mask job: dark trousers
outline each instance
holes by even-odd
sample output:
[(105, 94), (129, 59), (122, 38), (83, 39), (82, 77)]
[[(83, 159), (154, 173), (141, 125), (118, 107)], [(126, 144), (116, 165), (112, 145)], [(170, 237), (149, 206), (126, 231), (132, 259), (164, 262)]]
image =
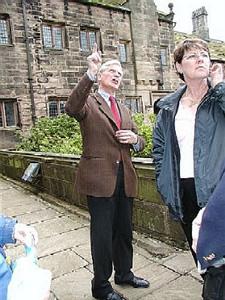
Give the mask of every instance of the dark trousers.
[[(192, 241), (192, 221), (197, 215), (200, 209), (197, 203), (197, 198), (195, 189), (194, 178), (189, 178), (185, 179), (181, 179), (181, 186), (183, 190), (183, 194), (182, 201), (184, 217), (184, 222), (180, 222), (186, 236), (192, 254), (196, 264), (197, 264), (197, 260), (195, 252), (191, 249)], [(225, 266), (218, 267), (220, 268), (210, 267), (206, 273), (202, 275), (204, 282), (202, 296), (204, 300), (225, 300)]]
[(181, 179), (181, 187), (183, 192), (182, 203), (184, 217), (182, 223), (181, 221), (181, 225), (185, 234), (187, 240), (193, 257), (196, 265), (197, 265), (197, 260), (196, 255), (192, 248), (192, 222), (197, 215), (199, 211), (201, 208), (198, 206), (197, 201), (197, 197), (195, 187), (194, 179), (192, 178), (184, 178), (186, 179)]
[(225, 300), (225, 266), (218, 267), (220, 268), (211, 267), (208, 269), (204, 277), (204, 283), (202, 296), (204, 300)]
[(109, 281), (109, 279), (112, 273), (112, 263), (114, 266), (115, 272), (115, 276), (119, 280), (125, 280), (133, 277), (133, 273), (131, 272), (133, 256), (132, 237), (132, 220), (133, 198), (126, 197), (124, 189), (124, 179), (123, 166), (121, 163), (119, 166), (115, 191), (112, 197), (98, 197), (88, 196), (88, 205), (91, 218), (91, 226), (90, 230), (91, 240), (91, 250), (94, 272), (94, 277), (92, 281), (92, 295), (97, 298), (103, 297), (112, 291), (112, 287)]

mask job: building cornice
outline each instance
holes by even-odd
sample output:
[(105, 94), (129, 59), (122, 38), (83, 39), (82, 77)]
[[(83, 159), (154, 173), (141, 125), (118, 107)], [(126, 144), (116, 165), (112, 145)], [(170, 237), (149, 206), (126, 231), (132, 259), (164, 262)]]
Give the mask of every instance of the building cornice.
[[(96, 6), (101, 7), (118, 11), (124, 12), (131, 13), (131, 10), (128, 8), (121, 6), (120, 2), (121, 3), (123, 4), (128, 1), (106, 1), (88, 0), (70, 0), (67, 2), (75, 2), (86, 5), (91, 6)], [(115, 3), (117, 2), (118, 4)]]

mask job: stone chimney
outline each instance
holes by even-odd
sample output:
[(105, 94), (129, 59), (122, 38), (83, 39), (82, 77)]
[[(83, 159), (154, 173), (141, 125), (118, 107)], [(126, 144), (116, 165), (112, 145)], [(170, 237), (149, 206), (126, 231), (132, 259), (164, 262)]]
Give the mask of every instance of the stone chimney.
[(200, 8), (194, 11), (193, 10), (192, 17), (193, 30), (192, 32), (193, 34), (198, 36), (198, 37), (207, 41), (209, 40), (209, 31), (207, 18), (208, 14), (204, 6)]

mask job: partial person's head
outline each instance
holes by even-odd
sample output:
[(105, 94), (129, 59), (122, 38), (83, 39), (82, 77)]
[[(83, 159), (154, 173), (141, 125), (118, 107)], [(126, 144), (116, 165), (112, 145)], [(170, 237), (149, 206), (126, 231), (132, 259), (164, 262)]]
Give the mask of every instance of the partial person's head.
[(210, 63), (210, 54), (207, 42), (203, 40), (195, 38), (196, 39), (186, 39), (178, 44), (174, 52), (174, 62), (176, 70), (179, 76), (184, 82), (186, 78), (203, 78), (208, 77), (209, 73)]
[(100, 69), (99, 69), (97, 77), (99, 85), (99, 88), (111, 94), (113, 94), (119, 88), (123, 75), (122, 67), (119, 61), (117, 60), (109, 60), (101, 65)]

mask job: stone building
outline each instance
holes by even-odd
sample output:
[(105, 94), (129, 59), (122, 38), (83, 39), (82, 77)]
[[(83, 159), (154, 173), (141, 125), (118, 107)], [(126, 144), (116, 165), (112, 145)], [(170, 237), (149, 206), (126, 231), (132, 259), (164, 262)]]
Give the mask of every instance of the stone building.
[(90, 52), (95, 40), (103, 53), (103, 60), (111, 58), (119, 58), (123, 65), (125, 72), (121, 94), (121, 99), (134, 111), (145, 111), (151, 109), (153, 99), (171, 89), (171, 63), (169, 54), (174, 48), (172, 7), (168, 14), (158, 13), (153, 0), (131, 0), (123, 6), (101, 4), (97, 1), (47, 0), (1, 0), (0, 6), (0, 147), (14, 147), (16, 129), (27, 131), (38, 117), (49, 115), (54, 116), (64, 112), (64, 104), (71, 91), (85, 71), (87, 66), (86, 59)]
[(94, 42), (97, 42), (99, 48), (103, 54), (103, 61), (112, 58), (118, 58), (122, 63), (125, 73), (122, 87), (118, 97), (135, 112), (150, 112), (154, 100), (176, 88), (179, 83), (173, 68), (171, 57), (175, 41), (173, 4), (169, 4), (168, 13), (158, 12), (153, 0), (106, 1), (84, 0), (0, 0), (0, 144), (0, 148), (14, 147), (16, 140), (16, 131), (22, 130), (25, 134), (40, 116), (55, 116), (64, 112), (64, 104), (71, 91), (85, 71), (87, 66), (86, 58), (90, 53)]
[(205, 40), (208, 40), (209, 42), (209, 31), (207, 18), (208, 14), (205, 8), (206, 7), (201, 7), (193, 12), (192, 15), (193, 30), (192, 33), (196, 35)]

